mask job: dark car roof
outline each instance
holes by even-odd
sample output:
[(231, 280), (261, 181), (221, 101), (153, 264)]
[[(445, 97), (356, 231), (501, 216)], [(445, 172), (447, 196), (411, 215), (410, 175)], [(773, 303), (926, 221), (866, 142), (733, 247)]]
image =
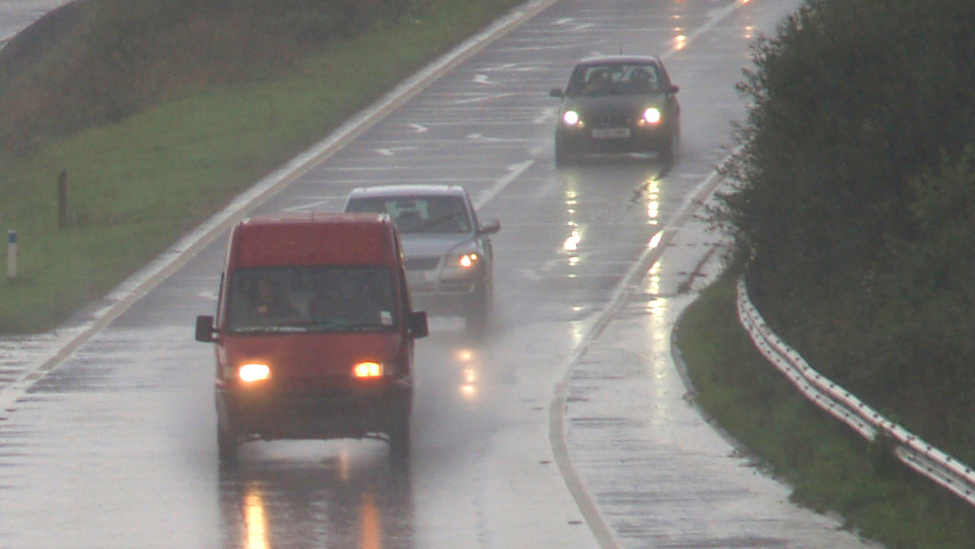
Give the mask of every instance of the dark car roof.
[(663, 65), (658, 57), (645, 55), (610, 55), (608, 56), (597, 56), (585, 58), (578, 61), (577, 65), (601, 64), (608, 63), (624, 63), (637, 64), (642, 63)]

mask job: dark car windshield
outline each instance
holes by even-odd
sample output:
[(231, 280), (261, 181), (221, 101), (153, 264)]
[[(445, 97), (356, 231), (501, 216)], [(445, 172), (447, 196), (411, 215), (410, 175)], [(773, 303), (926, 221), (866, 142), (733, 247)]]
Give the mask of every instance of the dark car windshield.
[(642, 95), (661, 92), (663, 85), (657, 66), (651, 63), (606, 63), (604, 64), (587, 64), (577, 66), (572, 75), (566, 90), (566, 96)]
[(229, 280), (226, 330), (231, 333), (247, 333), (323, 331), (380, 331), (393, 329), (394, 323), (394, 299), (392, 270), (384, 266), (284, 266), (238, 269)]
[(459, 196), (409, 196), (407, 197), (368, 197), (351, 199), (346, 208), (346, 212), (386, 213), (391, 217), (401, 234), (434, 233), (470, 233), (473, 225), (463, 198)]

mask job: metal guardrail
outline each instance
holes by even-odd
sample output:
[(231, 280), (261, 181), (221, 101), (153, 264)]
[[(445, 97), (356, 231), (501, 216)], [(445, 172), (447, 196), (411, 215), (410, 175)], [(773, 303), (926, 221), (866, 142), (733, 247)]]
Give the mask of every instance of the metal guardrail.
[(892, 442), (894, 455), (906, 465), (952, 492), (969, 504), (975, 507), (975, 470), (914, 435), (899, 425), (887, 419), (844, 389), (812, 369), (802, 357), (771, 331), (750, 299), (743, 278), (737, 283), (737, 305), (739, 321), (746, 331), (761, 354), (788, 378), (806, 398), (848, 425), (866, 439), (871, 440), (878, 436), (885, 436)]

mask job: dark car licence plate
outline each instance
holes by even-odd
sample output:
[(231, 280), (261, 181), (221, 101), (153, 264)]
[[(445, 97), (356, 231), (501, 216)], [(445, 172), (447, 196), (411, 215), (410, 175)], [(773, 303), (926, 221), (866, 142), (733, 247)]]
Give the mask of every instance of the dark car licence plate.
[(595, 139), (612, 139), (629, 138), (631, 135), (630, 129), (624, 127), (622, 128), (596, 128), (592, 129), (592, 137)]

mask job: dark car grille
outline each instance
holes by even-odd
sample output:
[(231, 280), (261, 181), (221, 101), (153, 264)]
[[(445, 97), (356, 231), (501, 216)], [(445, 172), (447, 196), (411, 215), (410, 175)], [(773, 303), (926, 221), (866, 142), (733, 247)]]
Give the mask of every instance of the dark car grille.
[(438, 266), (440, 259), (439, 257), (414, 257), (405, 259), (404, 266), (406, 270), (425, 271), (434, 269)]

